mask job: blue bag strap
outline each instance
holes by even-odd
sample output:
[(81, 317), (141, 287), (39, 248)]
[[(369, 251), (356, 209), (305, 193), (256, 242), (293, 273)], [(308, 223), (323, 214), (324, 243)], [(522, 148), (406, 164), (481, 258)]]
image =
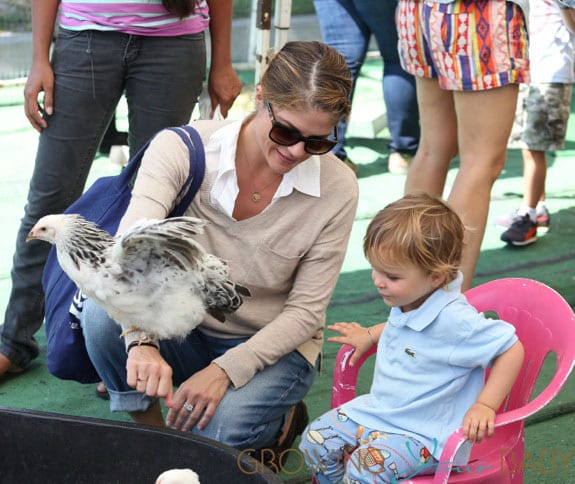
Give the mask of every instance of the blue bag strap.
[(153, 138), (153, 137), (147, 141), (129, 161), (129, 162), (117, 177), (116, 180), (116, 186), (133, 186), (136, 178), (141, 161), (145, 152), (149, 146)]
[(205, 173), (205, 154), (202, 140), (197, 131), (189, 125), (184, 125), (177, 128), (167, 128), (179, 135), (188, 148), (190, 168), (188, 177), (182, 188), (179, 195), (187, 190), (185, 195), (169, 214), (172, 216), (182, 216), (198, 191), (202, 183)]

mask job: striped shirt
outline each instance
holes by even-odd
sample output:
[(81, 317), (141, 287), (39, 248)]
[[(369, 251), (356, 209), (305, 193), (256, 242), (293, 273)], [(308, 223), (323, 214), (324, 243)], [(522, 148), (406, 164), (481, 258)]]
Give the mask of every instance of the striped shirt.
[(196, 0), (193, 14), (182, 19), (166, 11), (160, 0), (61, 0), (59, 26), (65, 29), (79, 31), (84, 30), (115, 31), (129, 34), (149, 36), (176, 36), (194, 34), (206, 30), (209, 25), (209, 9), (206, 0)]

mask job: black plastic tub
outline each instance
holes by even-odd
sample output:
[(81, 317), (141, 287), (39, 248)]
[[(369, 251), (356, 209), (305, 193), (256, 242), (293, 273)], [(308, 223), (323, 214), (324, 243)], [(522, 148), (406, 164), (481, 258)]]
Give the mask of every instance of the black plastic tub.
[(265, 466), (241, 452), (213, 441), (182, 432), (127, 423), (18, 409), (0, 407), (0, 484), (69, 484), (93, 483), (104, 484), (154, 484), (156, 479), (162, 472), (174, 468), (190, 468), (198, 474), (202, 484), (283, 483), (281, 479)]

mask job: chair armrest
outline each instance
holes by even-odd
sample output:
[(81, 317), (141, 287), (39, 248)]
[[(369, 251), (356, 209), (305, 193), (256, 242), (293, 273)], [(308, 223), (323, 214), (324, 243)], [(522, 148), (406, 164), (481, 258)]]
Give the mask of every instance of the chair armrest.
[(331, 408), (336, 408), (355, 397), (358, 374), (362, 365), (366, 359), (375, 354), (377, 350), (377, 345), (374, 345), (361, 356), (354, 366), (349, 366), (349, 361), (355, 350), (354, 346), (345, 344), (338, 350), (334, 367)]
[(466, 440), (463, 436), (463, 429), (460, 427), (450, 435), (446, 443), (442, 452), (439, 464), (434, 475), (433, 484), (447, 484), (453, 465), (454, 460), (457, 453)]
[[(533, 400), (520, 408), (500, 413), (496, 415), (495, 422), (495, 427), (497, 428), (522, 420), (535, 413), (548, 403), (555, 396), (557, 392), (548, 386)], [(466, 440), (463, 436), (463, 430), (460, 426), (448, 439), (443, 450), (438, 468), (434, 476), (433, 484), (447, 483), (451, 471), (453, 467), (454, 460), (457, 453)]]

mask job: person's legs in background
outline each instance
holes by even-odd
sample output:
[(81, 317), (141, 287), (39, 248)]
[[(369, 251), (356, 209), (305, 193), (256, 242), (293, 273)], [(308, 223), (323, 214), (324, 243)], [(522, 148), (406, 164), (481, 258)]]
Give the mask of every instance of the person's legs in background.
[[(407, 177), (405, 192), (412, 193), (421, 190), (433, 195), (442, 196), (451, 158), (459, 151), (460, 166), (447, 199), (469, 229), (466, 244), (463, 249), (461, 269), (464, 276), (462, 292), (470, 288), (480, 251), (486, 224), (492, 186), (504, 166), (508, 140), (514, 120), (519, 83), (529, 80), (528, 67), (526, 19), (518, 4), (510, 2), (487, 2), (480, 4), (459, 1), (452, 4), (430, 4), (400, 0), (398, 16), (400, 53), (402, 65), (417, 76), (417, 93), (420, 112), (422, 134), (419, 148)], [(488, 35), (479, 35), (481, 24), (488, 18), (493, 22)], [(473, 76), (466, 75), (461, 63), (465, 65), (472, 63), (477, 67)], [(478, 25), (460, 29), (459, 23), (473, 17)], [(449, 25), (452, 36), (446, 39), (441, 34), (444, 25)], [(479, 55), (479, 51), (494, 53), (488, 57)], [(499, 51), (506, 52), (508, 56), (496, 56)], [(467, 52), (467, 57), (460, 56), (463, 51)], [(441, 38), (439, 45), (433, 42)]]
[(398, 174), (407, 174), (410, 160), (415, 153), (419, 144), (420, 130), (415, 80), (413, 76), (405, 71), (401, 66), (398, 50), (398, 35), (395, 16), (398, 0), (353, 0), (359, 16), (368, 27), (375, 37), (383, 60), (383, 72), (382, 83), (388, 128), (390, 132), (391, 140), (389, 147), (390, 151), (388, 166), (391, 173)]
[(97, 37), (90, 32), (79, 33), (60, 30), (52, 58), (55, 77), (54, 98), (54, 115), (47, 117), (48, 125), (41, 133), (25, 211), (17, 236), (12, 272), (12, 289), (6, 310), (4, 323), (1, 327), (0, 364), (0, 375), (16, 368), (24, 368), (40, 353), (34, 335), (43, 323), (44, 297), (41, 282), (43, 268), (50, 248), (48, 244), (37, 242), (26, 243), (26, 236), (36, 221), (44, 215), (61, 212), (80, 196), (100, 141), (121, 95), (122, 88), (121, 75), (118, 68), (121, 64), (117, 55), (123, 49), (114, 42), (100, 44)]
[(421, 191), (443, 198), (447, 173), (452, 159), (458, 153), (457, 134), (457, 120), (452, 92), (440, 89), (438, 79), (416, 78), (421, 129), (421, 136), (418, 151), (413, 159), (407, 176), (404, 190), (406, 194)]
[(128, 106), (129, 136), (130, 157), (134, 156), (141, 146), (159, 131), (167, 127), (187, 124), (197, 101), (206, 75), (205, 33), (175, 37), (133, 37), (130, 45), (126, 52), (126, 61), (127, 65), (125, 93)]
[(458, 142), (460, 158), (460, 166), (447, 199), (469, 229), (467, 242), (463, 250), (461, 268), (464, 276), (463, 291), (470, 288), (478, 259), (487, 221), (492, 187), (504, 166), (507, 152), (507, 144), (513, 121), (518, 90), (518, 84), (511, 84), (498, 88), (481, 91), (467, 92), (457, 91), (453, 93), (458, 124)]
[(463, 253), (461, 269), (464, 275), (464, 290), (470, 287), (486, 225), (491, 189), (505, 162), (507, 141), (514, 116), (517, 85), (509, 85), (501, 88), (475, 92), (445, 91), (440, 88), (437, 80), (418, 78), (417, 84), (422, 131), (421, 143), (408, 173), (404, 193), (423, 192), (442, 197), (451, 160), (459, 149), (461, 164), (447, 199), (469, 229), (469, 236)]
[[(524, 190), (522, 204), (513, 214), (497, 218), (497, 224), (506, 228), (505, 232), (500, 236), (502, 240), (514, 246), (525, 246), (537, 241), (537, 234), (548, 230), (550, 226), (550, 215), (546, 205), (545, 186), (547, 167), (546, 152), (564, 149), (571, 100), (572, 88), (571, 84), (555, 83), (540, 83), (521, 86), (516, 116), (516, 123), (512, 135), (512, 141), (520, 140), (522, 148)], [(522, 131), (515, 133), (518, 124)], [(522, 121), (517, 123), (518, 117)]]
[[(323, 40), (327, 44), (336, 49), (343, 55), (351, 72), (353, 81), (352, 100), (356, 82), (367, 52), (371, 31), (358, 15), (354, 0), (313, 0)], [(343, 118), (337, 126), (338, 143), (332, 151), (336, 156), (348, 164), (357, 173), (357, 168), (348, 158), (344, 146), (348, 123)]]

